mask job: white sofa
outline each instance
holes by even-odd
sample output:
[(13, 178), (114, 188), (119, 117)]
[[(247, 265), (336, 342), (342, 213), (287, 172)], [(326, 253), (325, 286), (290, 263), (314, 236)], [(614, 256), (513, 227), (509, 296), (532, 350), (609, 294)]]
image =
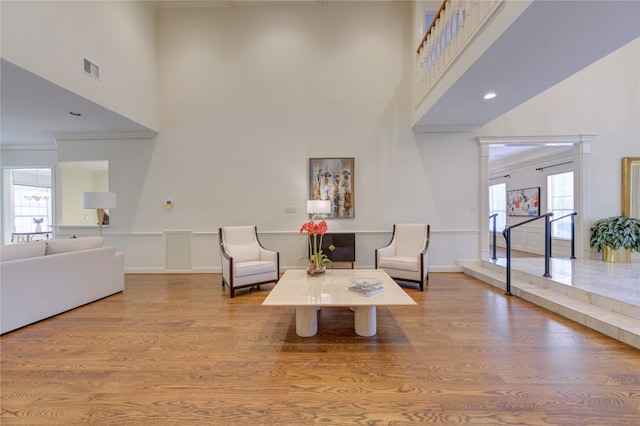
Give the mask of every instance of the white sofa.
[(124, 290), (124, 254), (116, 252), (114, 247), (103, 247), (103, 237), (95, 237), (42, 241), (0, 246), (0, 325), (1, 333), (5, 333), (114, 294)]

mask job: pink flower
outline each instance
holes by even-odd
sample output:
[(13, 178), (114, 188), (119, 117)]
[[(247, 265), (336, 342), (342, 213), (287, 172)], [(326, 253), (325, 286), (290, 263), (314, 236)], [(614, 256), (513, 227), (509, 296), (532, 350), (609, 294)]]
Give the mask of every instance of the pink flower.
[(320, 221), (316, 226), (316, 233), (322, 235), (323, 235), (327, 232), (328, 226), (326, 222), (327, 221)]
[[(299, 233), (307, 232), (310, 255), (308, 259), (308, 262), (319, 266), (329, 261), (326, 255), (322, 254), (322, 237), (327, 232), (328, 226), (324, 220), (316, 224), (313, 220), (302, 224)], [(320, 237), (318, 240), (318, 234)]]

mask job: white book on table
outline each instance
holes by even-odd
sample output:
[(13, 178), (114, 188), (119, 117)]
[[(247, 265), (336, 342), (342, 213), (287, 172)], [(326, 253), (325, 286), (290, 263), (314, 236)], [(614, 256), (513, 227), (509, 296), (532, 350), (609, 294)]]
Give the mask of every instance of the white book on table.
[(383, 286), (365, 286), (355, 285), (349, 287), (349, 290), (365, 296), (368, 297), (381, 293), (384, 289)]

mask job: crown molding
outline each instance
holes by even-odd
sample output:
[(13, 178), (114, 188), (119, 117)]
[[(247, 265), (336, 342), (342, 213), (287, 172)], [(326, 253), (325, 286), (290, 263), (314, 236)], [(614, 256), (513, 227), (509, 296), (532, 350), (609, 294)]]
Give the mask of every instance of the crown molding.
[(488, 137), (484, 136), (478, 136), (478, 143), (481, 145), (544, 145), (548, 146), (574, 144), (585, 143), (592, 143), (596, 136), (595, 134), (579, 134), (577, 135), (556, 135), (534, 136), (492, 136)]
[(44, 145), (22, 145), (10, 144), (8, 145), (4, 144), (0, 146), (0, 151), (56, 151), (58, 146)]
[(454, 125), (450, 126), (446, 125), (415, 125), (413, 128), (414, 132), (421, 134), (457, 134), (461, 133), (466, 134), (475, 134), (475, 130), (480, 126), (474, 125)]
[(550, 146), (540, 147), (533, 150), (518, 154), (513, 155), (503, 159), (499, 159), (491, 163), (490, 170), (490, 178), (494, 178), (513, 171), (527, 169), (533, 167), (548, 167), (552, 164), (559, 161), (563, 161), (572, 162), (572, 148), (565, 144), (561, 146)]
[(105, 132), (101, 133), (89, 133), (83, 134), (79, 133), (75, 134), (60, 134), (54, 135), (54, 139), (58, 142), (63, 141), (96, 140), (119, 140), (142, 139), (151, 139), (158, 134), (155, 132)]
[(296, 5), (321, 5), (328, 4), (334, 1), (326, 0), (156, 0), (152, 2), (156, 8), (161, 9), (177, 8), (230, 7), (239, 8), (243, 7), (262, 6), (287, 5), (295, 4)]

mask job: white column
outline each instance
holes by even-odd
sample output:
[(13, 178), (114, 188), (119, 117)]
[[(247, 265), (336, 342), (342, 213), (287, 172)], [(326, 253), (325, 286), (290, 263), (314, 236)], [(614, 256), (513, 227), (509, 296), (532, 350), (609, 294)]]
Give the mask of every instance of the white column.
[(579, 142), (573, 144), (574, 178), (574, 209), (578, 214), (575, 219), (575, 254), (578, 259), (591, 259), (593, 256), (590, 246), (590, 225), (592, 221), (591, 206), (591, 163), (590, 152), (591, 143), (594, 139), (595, 135), (581, 135)]
[(489, 215), (490, 211), (489, 200), (489, 161), (490, 145), (484, 144), (480, 144), (480, 158), (481, 162), (480, 169), (480, 206), (479, 210), (480, 222), (480, 258), (487, 261), (490, 257), (489, 224)]

